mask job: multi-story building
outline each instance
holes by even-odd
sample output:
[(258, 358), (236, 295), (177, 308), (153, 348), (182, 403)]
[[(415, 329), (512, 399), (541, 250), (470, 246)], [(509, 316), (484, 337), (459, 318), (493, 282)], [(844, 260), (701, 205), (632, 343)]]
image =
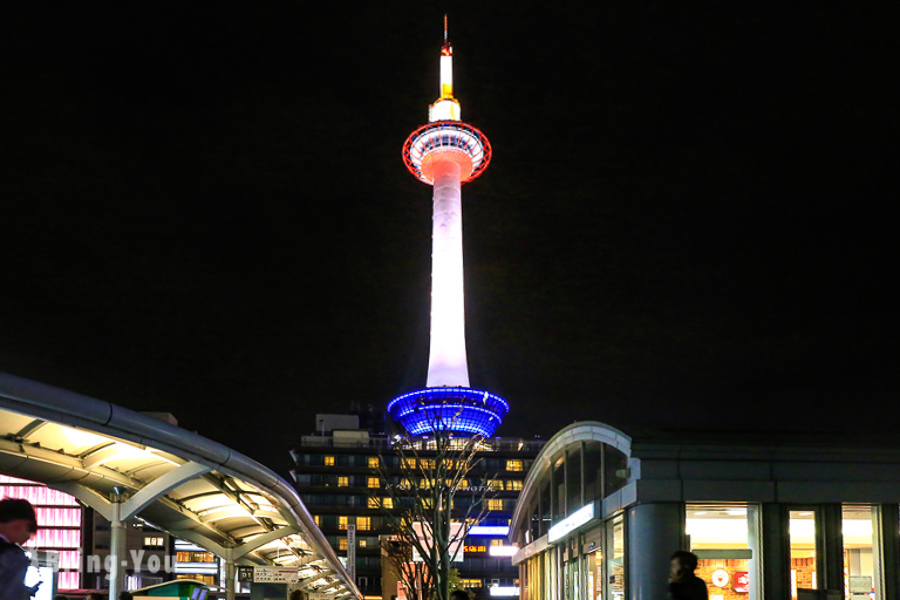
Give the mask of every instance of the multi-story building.
[(188, 579), (200, 581), (209, 585), (222, 585), (224, 581), (224, 566), (221, 561), (216, 555), (197, 545), (183, 540), (175, 540), (174, 546), (176, 559), (175, 564), (176, 579)]
[[(380, 504), (390, 505), (390, 496), (378, 471), (383, 463), (395, 486), (401, 484), (400, 460), (393, 448), (391, 437), (348, 427), (357, 423), (355, 416), (340, 416), (340, 421), (325, 415), (317, 415), (317, 433), (301, 437), (301, 443), (291, 450), (292, 462), (291, 473), (300, 496), (327, 538), (340, 556), (347, 557), (347, 525), (356, 525), (356, 574), (358, 587), (365, 595), (378, 595), (388, 600), (397, 593), (397, 589), (382, 589), (382, 570), (379, 536), (390, 535), (388, 520)], [(508, 528), (525, 476), (544, 441), (507, 438), (488, 438), (478, 468), (470, 473), (472, 480), (487, 480), (491, 489), (486, 517), (478, 527), (472, 529), (464, 543), (464, 557), (457, 567), (464, 586), (471, 589), (476, 597), (498, 596), (517, 585), (518, 572), (511, 564), (512, 551), (507, 540)], [(466, 500), (459, 494), (454, 510), (463, 511)], [(426, 458), (434, 454), (422, 449), (419, 456)], [(345, 428), (334, 429), (335, 423)], [(497, 588), (492, 594), (487, 588)]]
[[(142, 520), (134, 518), (125, 522), (126, 549), (128, 554), (126, 561), (126, 589), (136, 589), (159, 583), (173, 578), (171, 571), (171, 553), (172, 539), (168, 534), (155, 528)], [(108, 586), (107, 558), (110, 551), (111, 528), (110, 522), (99, 513), (91, 509), (85, 509), (86, 541), (85, 547), (89, 549), (89, 559), (85, 561), (84, 587), (102, 589)]]
[(81, 577), (79, 572), (83, 555), (82, 548), (82, 521), (86, 513), (76, 499), (68, 494), (52, 489), (41, 483), (0, 474), (0, 498), (15, 498), (27, 500), (35, 507), (38, 524), (38, 531), (25, 545), (27, 551), (32, 552), (38, 551), (56, 554), (58, 571), (56, 585), (60, 591), (82, 587)]

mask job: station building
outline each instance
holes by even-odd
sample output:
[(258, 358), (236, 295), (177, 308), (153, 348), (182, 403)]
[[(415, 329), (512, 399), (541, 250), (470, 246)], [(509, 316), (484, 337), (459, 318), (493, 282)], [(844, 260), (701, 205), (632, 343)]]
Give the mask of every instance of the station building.
[(655, 600), (666, 597), (671, 552), (680, 549), (693, 551), (700, 559), (697, 575), (706, 581), (710, 600), (777, 600), (836, 597), (852, 600), (895, 600), (900, 597), (900, 440), (854, 442), (846, 438), (763, 433), (745, 434), (682, 431), (620, 430), (599, 422), (579, 422), (565, 428), (547, 442), (528, 474), (512, 520), (510, 538), (519, 548), (512, 561), (520, 570), (521, 600)]

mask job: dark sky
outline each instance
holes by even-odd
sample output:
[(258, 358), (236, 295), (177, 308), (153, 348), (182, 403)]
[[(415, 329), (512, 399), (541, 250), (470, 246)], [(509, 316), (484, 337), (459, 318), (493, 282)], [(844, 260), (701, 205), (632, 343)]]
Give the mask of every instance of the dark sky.
[[(854, 437), (895, 430), (898, 394), (895, 292), (898, 111), (897, 8), (831, 8), (811, 2), (771, 13), (725, 5), (701, 10), (679, 3), (456, 3), (449, 4), (457, 92), (465, 119), (489, 135), (495, 158), (481, 179), (463, 187), (469, 361), (472, 383), (506, 397), (513, 409), (498, 434), (548, 436), (577, 418), (701, 428), (853, 431)], [(428, 337), (431, 189), (405, 172), (399, 149), (436, 97), (443, 3), (48, 3), (36, 2), (0, 8), (8, 32), (0, 43), (0, 141), (2, 145), (0, 289), (0, 369), (138, 409), (171, 410), (181, 423), (283, 471), (291, 441), (312, 429), (314, 412), (342, 412), (354, 401), (382, 406), (395, 395), (424, 385)]]

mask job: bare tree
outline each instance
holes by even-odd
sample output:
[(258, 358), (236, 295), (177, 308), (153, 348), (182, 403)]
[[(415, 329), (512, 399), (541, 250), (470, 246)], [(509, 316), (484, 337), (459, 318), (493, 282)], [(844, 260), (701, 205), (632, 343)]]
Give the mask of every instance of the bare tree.
[(493, 497), (492, 478), (483, 475), (476, 479), (472, 476), (484, 466), (479, 451), (488, 449), (482, 436), (458, 437), (449, 433), (456, 418), (442, 419), (438, 411), (428, 411), (432, 433), (429, 437), (409, 438), (395, 438), (394, 448), (395, 461), (380, 460), (378, 470), (383, 489), (389, 494), (379, 501), (393, 538), (381, 553), (414, 600), (449, 600), (452, 563), (463, 550), (463, 543), (471, 528), (483, 521), (488, 511), (488, 500)]

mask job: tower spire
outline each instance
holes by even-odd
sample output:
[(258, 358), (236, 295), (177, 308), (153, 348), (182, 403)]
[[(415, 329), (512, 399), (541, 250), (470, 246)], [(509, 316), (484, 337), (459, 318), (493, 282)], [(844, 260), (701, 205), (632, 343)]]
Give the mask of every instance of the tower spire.
[(453, 97), (453, 87), (452, 48), (448, 36), (448, 16), (444, 14), (444, 38), (440, 58), (440, 96), (429, 108), (429, 121), (461, 121), (460, 103)]

